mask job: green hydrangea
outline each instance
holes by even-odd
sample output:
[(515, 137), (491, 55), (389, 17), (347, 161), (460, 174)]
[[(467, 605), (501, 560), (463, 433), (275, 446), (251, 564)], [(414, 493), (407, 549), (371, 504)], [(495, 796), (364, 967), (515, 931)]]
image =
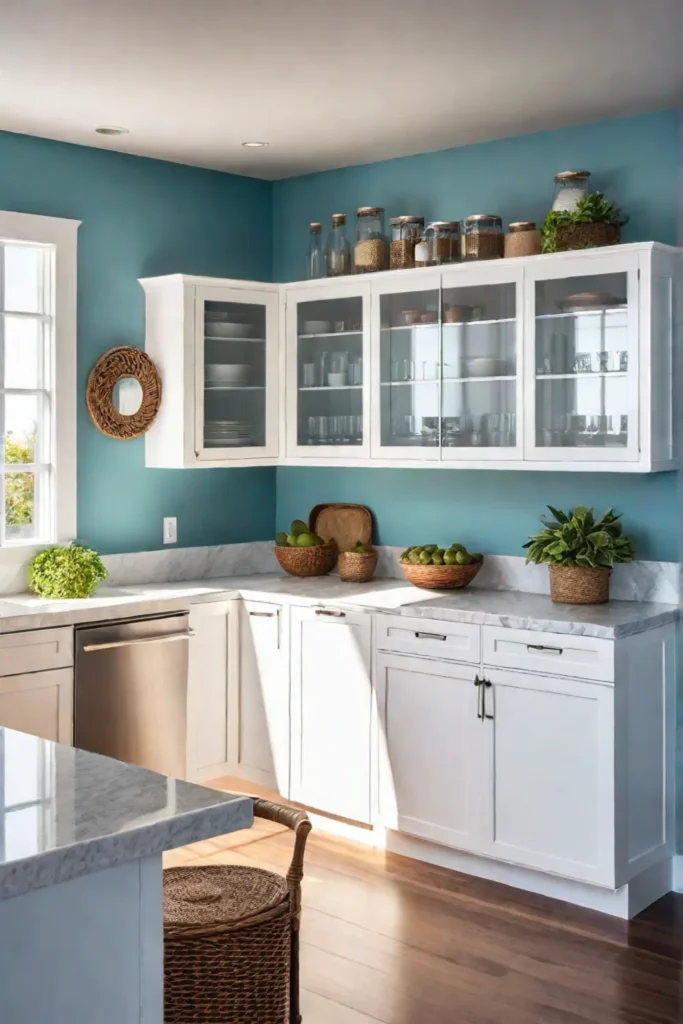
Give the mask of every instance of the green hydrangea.
[(29, 588), (42, 598), (61, 599), (87, 598), (94, 593), (99, 583), (107, 579), (108, 573), (97, 553), (89, 548), (74, 543), (69, 546), (55, 546), (40, 552), (34, 556), (29, 565)]

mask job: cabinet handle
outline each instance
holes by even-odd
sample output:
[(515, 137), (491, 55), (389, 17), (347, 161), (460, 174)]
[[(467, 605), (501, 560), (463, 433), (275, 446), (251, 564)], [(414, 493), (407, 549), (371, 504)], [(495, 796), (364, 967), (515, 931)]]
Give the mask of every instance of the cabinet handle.
[(483, 718), (491, 720), (495, 717), (493, 713), (488, 713), (486, 709), (486, 694), (488, 690), (491, 690), (492, 699), (494, 695), (493, 692), (492, 684), (489, 680), (484, 680), (484, 685), (482, 689), (483, 695), (483, 709), (484, 713)]
[(543, 644), (527, 644), (527, 650), (532, 651), (536, 651), (545, 652), (558, 655), (562, 655), (564, 649), (555, 647), (542, 645)]
[(446, 641), (447, 637), (448, 636), (440, 634), (425, 632), (418, 631), (414, 633), (416, 639), (429, 639), (442, 641)]
[(484, 680), (479, 679), (478, 675), (475, 675), (474, 686), (478, 688), (477, 699), (477, 718), (483, 721), (485, 713), (483, 699), (484, 685), (483, 687)]
[(315, 614), (317, 615), (335, 617), (346, 617), (346, 613), (342, 611), (335, 610), (319, 609), (315, 609)]
[(262, 617), (269, 618), (276, 617), (278, 613), (276, 612), (249, 611), (248, 613), (250, 617)]

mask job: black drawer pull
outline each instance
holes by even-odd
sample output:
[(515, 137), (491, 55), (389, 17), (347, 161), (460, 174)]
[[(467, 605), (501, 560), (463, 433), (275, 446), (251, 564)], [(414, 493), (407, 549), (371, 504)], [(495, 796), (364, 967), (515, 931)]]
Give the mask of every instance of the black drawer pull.
[(416, 639), (429, 639), (442, 641), (446, 641), (447, 637), (448, 636), (440, 634), (425, 632), (421, 632), (419, 631), (414, 634)]
[(339, 617), (341, 618), (346, 617), (346, 613), (342, 611), (334, 610), (320, 609), (316, 609), (314, 614), (321, 616)]
[(265, 618), (276, 617), (278, 613), (276, 612), (249, 611), (249, 617), (263, 617)]
[(560, 648), (554, 647), (537, 644), (527, 644), (527, 650), (534, 651), (538, 651), (545, 652), (553, 654), (562, 655), (564, 649)]

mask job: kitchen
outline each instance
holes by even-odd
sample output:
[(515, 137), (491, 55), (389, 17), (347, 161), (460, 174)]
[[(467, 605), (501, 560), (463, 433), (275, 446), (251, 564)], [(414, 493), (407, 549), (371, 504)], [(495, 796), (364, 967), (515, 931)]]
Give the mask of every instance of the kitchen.
[[(56, 292), (13, 296), (3, 273), (5, 435), (20, 436), (29, 452), (4, 457), (5, 513), (0, 539), (0, 725), (121, 758), (181, 780), (270, 795), (306, 807), (315, 825), (304, 876), (302, 987), (305, 1019), (331, 1020), (342, 997), (331, 980), (350, 968), (315, 923), (325, 898), (323, 857), (375, 859), (385, 849), (410, 859), (412, 873), (443, 870), (443, 884), (502, 885), (488, 905), (562, 899), (565, 916), (599, 910), (615, 928), (677, 888), (675, 777), (681, 766), (674, 659), (679, 597), (678, 417), (672, 377), (680, 344), (680, 255), (676, 231), (679, 114), (673, 99), (657, 101), (577, 108), (569, 123), (548, 109), (544, 122), (507, 131), (492, 123), (476, 138), (440, 133), (401, 151), (369, 147), (356, 158), (287, 157), (269, 126), (244, 126), (222, 162), (193, 154), (188, 139), (155, 151), (127, 108), (86, 113), (87, 133), (61, 131), (55, 109), (38, 122), (6, 119), (0, 149), (0, 231), (8, 267), (18, 248), (56, 246)], [(548, 503), (559, 510), (614, 508), (636, 550), (609, 574), (610, 603), (581, 606), (552, 602), (547, 561), (526, 563), (524, 546)], [(620, 243), (575, 251), (514, 254), (514, 236), (541, 230), (566, 168), (590, 168), (589, 188), (621, 208)], [(46, 545), (74, 540), (99, 553), (108, 576), (90, 597), (64, 601), (27, 594), (27, 561)], [(344, 540), (343, 558), (322, 576), (289, 576), (281, 560), (326, 558), (316, 546), (283, 544), (321, 503), (370, 509), (371, 533)], [(364, 273), (305, 278), (312, 225), (320, 224), (319, 264), (339, 212), (345, 215), (350, 270), (378, 252), (368, 221), (380, 218), (389, 265)], [(427, 228), (484, 211), (500, 218), (503, 257), (474, 259), (474, 238), (498, 225), (480, 221), (457, 252), (435, 228), (433, 263)], [(411, 583), (409, 573), (443, 579), (444, 571), (469, 570), (466, 589), (429, 591)], [(354, 982), (350, 1013), (393, 1022), (390, 998), (380, 1007)], [(41, 344), (55, 319), (60, 359), (40, 364)], [(45, 406), (55, 433), (32, 438), (25, 425)], [(365, 567), (376, 561), (367, 583), (340, 580), (345, 564)], [(218, 858), (218, 841), (205, 831), (196, 850)], [(11, 361), (13, 338), (39, 369)], [(276, 835), (265, 841), (264, 863), (280, 860)], [(192, 850), (167, 855), (167, 863), (191, 863)], [(111, 120), (129, 134), (95, 134)]]

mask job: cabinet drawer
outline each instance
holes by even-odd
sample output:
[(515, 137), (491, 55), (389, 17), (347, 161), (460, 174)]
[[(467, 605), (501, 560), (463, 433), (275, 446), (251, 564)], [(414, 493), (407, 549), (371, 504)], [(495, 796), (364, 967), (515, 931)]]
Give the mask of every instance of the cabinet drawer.
[(70, 626), (61, 628), (34, 630), (0, 635), (0, 677), (48, 670), (72, 666), (74, 662), (73, 657), (73, 630)]
[(376, 646), (378, 650), (422, 656), (432, 656), (444, 659), (478, 664), (480, 660), (480, 639), (481, 631), (479, 626), (418, 617), (399, 615), (379, 615), (376, 619)]
[(614, 641), (577, 635), (559, 634), (483, 626), (483, 664), (488, 666), (611, 682), (614, 678)]

